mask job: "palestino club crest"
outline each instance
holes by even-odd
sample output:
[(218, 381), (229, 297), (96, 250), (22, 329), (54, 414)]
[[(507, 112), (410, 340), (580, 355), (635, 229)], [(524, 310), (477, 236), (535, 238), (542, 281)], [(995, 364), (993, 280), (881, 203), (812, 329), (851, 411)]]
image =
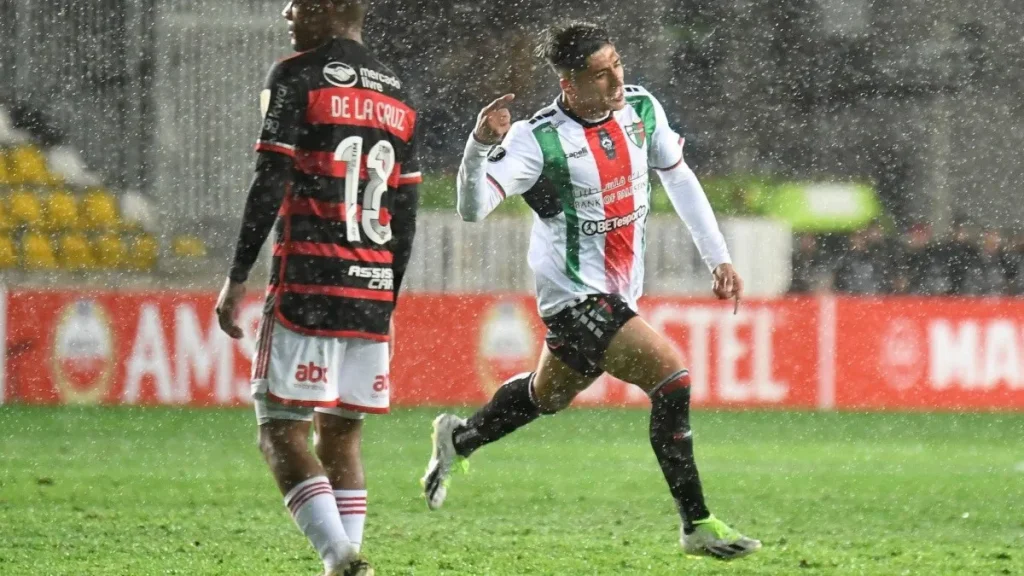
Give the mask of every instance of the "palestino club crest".
[(626, 133), (632, 143), (638, 147), (643, 148), (646, 137), (646, 132), (645, 127), (642, 121), (638, 121), (627, 127)]
[(56, 386), (62, 400), (70, 404), (93, 404), (102, 402), (110, 389), (114, 362), (114, 339), (109, 316), (103, 306), (91, 299), (82, 299), (66, 305), (59, 315), (52, 346), (52, 363)]

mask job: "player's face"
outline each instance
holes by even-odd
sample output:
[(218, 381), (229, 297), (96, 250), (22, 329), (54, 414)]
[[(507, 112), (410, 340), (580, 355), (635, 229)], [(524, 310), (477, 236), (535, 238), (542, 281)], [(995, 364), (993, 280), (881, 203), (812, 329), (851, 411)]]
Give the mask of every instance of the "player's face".
[(624, 71), (621, 59), (614, 46), (607, 45), (588, 57), (588, 68), (576, 74), (573, 80), (569, 82), (571, 89), (575, 92), (574, 99), (580, 107), (598, 112), (617, 111), (625, 108), (624, 79)]
[(327, 41), (330, 37), (332, 30), (331, 22), (333, 3), (327, 0), (291, 0), (287, 3), (282, 15), (289, 23), (288, 28), (293, 48), (298, 51), (305, 51), (314, 48)]

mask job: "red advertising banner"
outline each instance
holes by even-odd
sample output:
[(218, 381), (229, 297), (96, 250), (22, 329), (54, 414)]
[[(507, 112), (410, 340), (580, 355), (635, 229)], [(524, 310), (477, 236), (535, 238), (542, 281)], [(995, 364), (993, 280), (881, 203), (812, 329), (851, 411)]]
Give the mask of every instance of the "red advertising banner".
[(925, 299), (921, 298), (851, 299), (838, 300), (836, 329), (835, 406), (842, 409), (919, 409), (923, 410), (1024, 409), (1024, 299), (972, 298)]
[[(1024, 409), (1024, 301), (949, 299), (791, 299), (745, 302), (734, 316), (731, 305), (713, 301), (652, 297), (641, 302), (641, 314), (676, 345), (691, 367), (694, 404), (705, 407), (831, 409)], [(6, 296), (6, 362), (0, 401), (32, 403), (172, 404), (200, 406), (249, 404), (249, 370), (262, 303), (255, 296), (242, 307), (239, 318), (247, 336), (236, 342), (219, 331), (213, 311), (215, 294), (202, 292), (95, 292), (14, 290)], [(483, 403), (508, 376), (534, 369), (545, 331), (529, 295), (404, 295), (396, 318), (397, 350), (391, 376), (394, 405), (451, 405)], [(577, 404), (588, 406), (646, 406), (644, 392), (606, 376), (577, 398)]]

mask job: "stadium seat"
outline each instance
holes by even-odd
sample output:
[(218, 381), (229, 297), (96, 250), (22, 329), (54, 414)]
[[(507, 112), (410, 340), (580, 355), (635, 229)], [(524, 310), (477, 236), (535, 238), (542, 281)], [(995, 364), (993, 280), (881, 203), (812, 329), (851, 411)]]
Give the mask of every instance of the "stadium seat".
[(16, 189), (10, 194), (9, 201), (9, 205), (10, 217), (14, 225), (26, 225), (31, 227), (39, 225), (42, 220), (42, 212), (38, 196), (29, 190), (23, 189)]
[(54, 253), (52, 243), (48, 236), (42, 234), (37, 232), (29, 232), (22, 238), (22, 264), (26, 269), (33, 270), (51, 270), (57, 268), (57, 262)]
[(36, 146), (29, 144), (22, 144), (9, 149), (7, 153), (7, 166), (10, 173), (10, 178), (13, 183), (43, 185), (53, 185), (60, 182), (48, 169), (45, 156)]
[(0, 269), (8, 269), (17, 266), (18, 262), (18, 256), (15, 244), (11, 237), (5, 234), (6, 235), (0, 235)]
[(133, 239), (131, 246), (129, 257), (129, 265), (132, 269), (144, 271), (155, 270), (159, 254), (159, 245), (156, 239), (152, 235), (146, 234), (140, 234)]
[(82, 199), (81, 213), (83, 222), (88, 230), (100, 231), (115, 230), (119, 228), (120, 221), (116, 198), (109, 192), (100, 188), (89, 189)]
[(12, 176), (7, 166), (6, 153), (0, 148), (0, 185), (8, 185), (12, 184)]
[(108, 233), (101, 236), (96, 239), (93, 246), (97, 264), (99, 267), (107, 269), (115, 269), (121, 267), (125, 262), (125, 246), (121, 238), (116, 234)]
[(175, 256), (186, 258), (202, 258), (206, 256), (206, 247), (202, 240), (194, 236), (186, 235), (182, 235), (174, 238), (172, 245), (172, 250)]
[(0, 201), (0, 232), (5, 233), (9, 232), (14, 226), (14, 224), (11, 218), (10, 213), (7, 207)]
[(59, 244), (59, 261), (62, 268), (70, 270), (85, 270), (95, 268), (96, 264), (92, 251), (88, 241), (84, 235), (80, 233), (68, 233), (61, 237)]
[(75, 230), (78, 226), (78, 208), (75, 196), (69, 191), (63, 190), (52, 193), (47, 197), (44, 208), (44, 224), (47, 229), (56, 231)]

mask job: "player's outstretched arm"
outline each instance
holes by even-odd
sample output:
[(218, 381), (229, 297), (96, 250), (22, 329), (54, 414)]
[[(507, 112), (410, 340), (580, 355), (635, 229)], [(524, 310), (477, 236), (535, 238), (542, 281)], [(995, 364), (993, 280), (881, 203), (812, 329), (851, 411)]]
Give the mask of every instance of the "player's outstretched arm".
[(467, 142), (457, 178), (457, 210), (463, 220), (470, 222), (480, 221), (494, 210), (506, 197), (524, 193), (536, 183), (542, 168), (542, 157), (532, 135), (523, 122), (511, 123), (511, 115), (507, 107), (514, 97), (511, 93), (496, 100), (481, 110), (473, 133)]

